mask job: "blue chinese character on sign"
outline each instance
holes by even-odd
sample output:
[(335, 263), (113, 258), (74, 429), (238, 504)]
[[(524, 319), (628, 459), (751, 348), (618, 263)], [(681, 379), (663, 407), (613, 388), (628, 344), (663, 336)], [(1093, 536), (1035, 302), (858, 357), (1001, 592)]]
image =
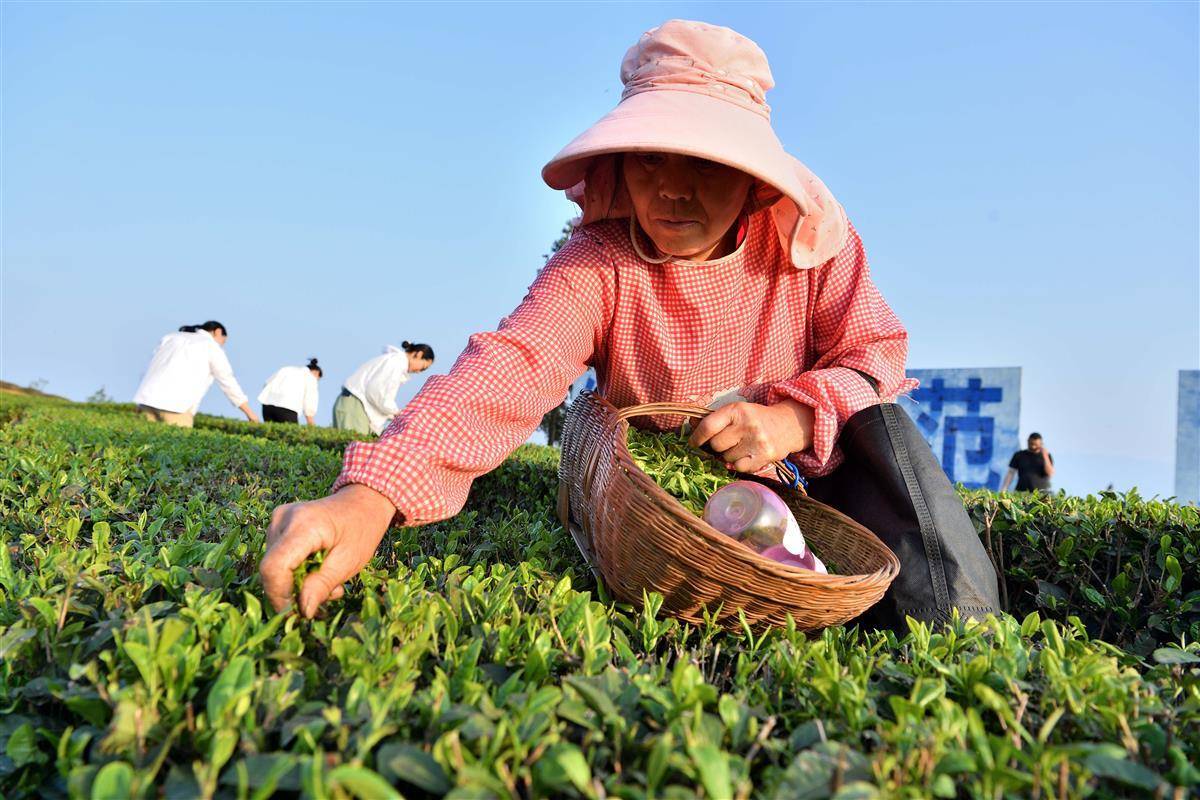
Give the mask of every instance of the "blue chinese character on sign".
[[(990, 464), (993, 456), (994, 419), (990, 417), (976, 416), (951, 416), (944, 419), (942, 464), (949, 477), (953, 482), (954, 462), (957, 449), (959, 432), (973, 432), (979, 435), (979, 448), (974, 450), (965, 450), (964, 454), (968, 465)], [(984, 487), (994, 490), (999, 488), (1000, 476), (996, 471), (989, 469), (986, 478), (983, 482), (963, 481), (964, 485), (974, 489)]]
[[(942, 437), (941, 463), (951, 482), (956, 480), (956, 463), (961, 446), (966, 466), (983, 466), (986, 471), (984, 479), (980, 481), (959, 477), (959, 481), (969, 488), (988, 488), (994, 490), (999, 489), (1000, 475), (996, 470), (989, 467), (995, 454), (995, 417), (981, 413), (983, 404), (1002, 403), (1004, 395), (1002, 388), (993, 386), (985, 387), (981, 378), (969, 377), (965, 387), (946, 387), (944, 378), (933, 378), (928, 386), (923, 386), (913, 391), (912, 396), (923, 408), (915, 420), (929, 442), (934, 440), (940, 424)], [(944, 415), (946, 403), (965, 405), (965, 415)], [(977, 447), (968, 448), (973, 441), (977, 441)]]

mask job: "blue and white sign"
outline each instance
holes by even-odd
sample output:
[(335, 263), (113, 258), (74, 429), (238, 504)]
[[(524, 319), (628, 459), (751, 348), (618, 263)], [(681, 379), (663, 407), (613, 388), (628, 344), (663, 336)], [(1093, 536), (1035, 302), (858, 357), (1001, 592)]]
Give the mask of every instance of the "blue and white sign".
[(1175, 484), (1175, 496), (1180, 503), (1200, 503), (1200, 370), (1181, 370), (1179, 374)]
[(1013, 454), (1022, 448), (1019, 436), (1021, 368), (988, 368), (922, 369), (908, 370), (908, 376), (918, 379), (922, 385), (911, 393), (911, 401), (901, 399), (901, 404), (920, 429), (951, 481), (972, 488), (998, 489)]

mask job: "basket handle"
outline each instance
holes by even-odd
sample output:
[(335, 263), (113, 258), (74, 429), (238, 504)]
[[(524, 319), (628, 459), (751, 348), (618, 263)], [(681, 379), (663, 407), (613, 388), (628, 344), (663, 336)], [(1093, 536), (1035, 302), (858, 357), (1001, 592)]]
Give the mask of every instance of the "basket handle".
[[(616, 417), (617, 421), (626, 421), (633, 417), (657, 415), (683, 416), (690, 419), (702, 419), (713, 410), (693, 405), (669, 403), (651, 403), (617, 409)], [(801, 493), (806, 493), (806, 486), (796, 466), (785, 460), (773, 461), (779, 481)]]

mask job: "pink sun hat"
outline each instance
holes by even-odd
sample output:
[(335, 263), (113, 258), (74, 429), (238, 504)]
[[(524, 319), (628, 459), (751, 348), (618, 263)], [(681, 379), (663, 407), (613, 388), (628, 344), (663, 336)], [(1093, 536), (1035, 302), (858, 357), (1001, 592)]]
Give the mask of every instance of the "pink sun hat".
[(583, 208), (582, 224), (631, 215), (627, 200), (620, 191), (615, 159), (601, 157), (626, 152), (666, 152), (703, 158), (736, 168), (756, 178), (753, 209), (769, 208), (783, 247), (797, 268), (817, 267), (837, 254), (845, 243), (848, 225), (844, 211), (828, 189), (807, 167), (786, 152), (772, 129), (765, 93), (775, 85), (765, 54), (753, 41), (730, 29), (701, 22), (673, 19), (645, 33), (626, 53), (620, 70), (625, 89), (618, 105), (560, 151), (541, 171), (549, 187), (562, 190)]

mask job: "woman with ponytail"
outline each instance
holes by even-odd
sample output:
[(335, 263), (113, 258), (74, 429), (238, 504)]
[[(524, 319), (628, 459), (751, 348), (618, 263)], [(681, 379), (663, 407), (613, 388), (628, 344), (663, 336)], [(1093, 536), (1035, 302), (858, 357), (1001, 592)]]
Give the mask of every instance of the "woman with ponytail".
[(185, 325), (161, 339), (133, 400), (147, 419), (191, 429), (197, 408), (214, 379), (228, 399), (252, 422), (258, 421), (233, 373), (232, 368), (223, 348), (228, 336), (227, 328), (219, 322), (211, 320), (198, 325)]
[(400, 387), (408, 378), (410, 374), (425, 371), (434, 361), (433, 349), (428, 344), (413, 344), (405, 340), (400, 348), (390, 345), (386, 347), (383, 354), (372, 359), (360, 366), (345, 383), (333, 409), (335, 428), (379, 435), (399, 411), (394, 399)]
[(307, 366), (285, 366), (271, 376), (258, 396), (258, 401), (262, 403), (263, 421), (299, 424), (299, 415), (303, 413), (309, 426), (314, 426), (319, 399), (318, 390), (318, 380), (324, 375), (316, 357), (309, 359)]

